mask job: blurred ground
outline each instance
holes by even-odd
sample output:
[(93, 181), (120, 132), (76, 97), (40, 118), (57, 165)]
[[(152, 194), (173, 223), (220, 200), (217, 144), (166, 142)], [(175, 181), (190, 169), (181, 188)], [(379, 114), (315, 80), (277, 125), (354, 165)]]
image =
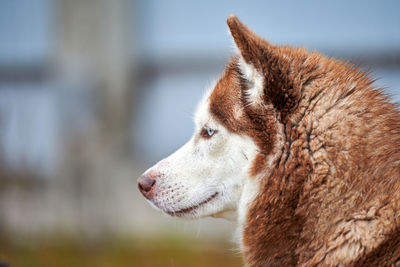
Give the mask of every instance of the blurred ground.
[(24, 266), (39, 267), (59, 267), (80, 266), (117, 267), (137, 266), (150, 267), (163, 266), (180, 267), (191, 266), (195, 267), (206, 266), (215, 266), (228, 267), (242, 266), (240, 254), (236, 251), (234, 251), (232, 245), (220, 241), (218, 242), (202, 241), (184, 238), (180, 238), (176, 236), (172, 236), (153, 239), (117, 239), (114, 237), (110, 239), (105, 238), (101, 240), (83, 242), (76, 239), (55, 237), (38, 240), (33, 244), (18, 244), (18, 242), (0, 242), (0, 262), (5, 262), (14, 267)]

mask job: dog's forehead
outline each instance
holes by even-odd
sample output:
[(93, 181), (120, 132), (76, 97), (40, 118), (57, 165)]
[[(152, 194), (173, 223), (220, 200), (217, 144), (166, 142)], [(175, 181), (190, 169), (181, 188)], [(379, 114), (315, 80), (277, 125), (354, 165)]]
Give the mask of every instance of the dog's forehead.
[(195, 115), (195, 122), (197, 126), (212, 124), (207, 126), (211, 126), (214, 124), (221, 124), (227, 128), (229, 128), (229, 122), (232, 123), (233, 119), (238, 118), (242, 111), (240, 96), (240, 88), (237, 70), (236, 71), (237, 64), (237, 60), (235, 57), (227, 66), (223, 74), (215, 84), (205, 93), (196, 110)]
[(224, 73), (219, 80), (211, 93), (209, 97), (209, 111), (215, 119), (225, 127), (231, 131), (236, 132), (239, 122), (242, 117), (244, 107), (242, 106), (241, 95), (240, 81), (239, 74), (237, 68), (237, 58), (234, 58), (227, 66)]
[(200, 102), (197, 107), (196, 110), (194, 118), (196, 126), (201, 127), (208, 123), (212, 118), (212, 114), (208, 111), (210, 111), (210, 96), (213, 87), (211, 87), (205, 94)]

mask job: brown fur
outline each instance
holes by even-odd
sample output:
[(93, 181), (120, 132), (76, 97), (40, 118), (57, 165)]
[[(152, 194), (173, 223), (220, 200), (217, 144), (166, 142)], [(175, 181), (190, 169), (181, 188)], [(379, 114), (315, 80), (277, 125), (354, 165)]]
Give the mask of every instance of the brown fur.
[[(247, 98), (248, 81), (244, 80), (238, 65), (238, 58), (234, 58), (228, 65), (225, 73), (217, 84), (210, 98), (212, 114), (231, 131), (240, 134), (250, 136), (258, 146), (259, 150), (250, 175), (264, 174), (259, 195), (250, 205), (243, 231), (244, 260), (248, 266), (335, 266), (339, 265), (354, 266), (390, 266), (400, 262), (400, 116), (398, 111), (380, 89), (375, 89), (367, 76), (351, 65), (297, 48), (273, 46), (253, 33), (234, 16), (229, 16), (228, 23), (234, 40), (245, 62), (253, 66), (264, 78), (263, 105), (252, 105)], [(275, 159), (270, 170), (265, 169), (273, 153)], [(235, 116), (238, 102), (241, 108), (240, 116)]]

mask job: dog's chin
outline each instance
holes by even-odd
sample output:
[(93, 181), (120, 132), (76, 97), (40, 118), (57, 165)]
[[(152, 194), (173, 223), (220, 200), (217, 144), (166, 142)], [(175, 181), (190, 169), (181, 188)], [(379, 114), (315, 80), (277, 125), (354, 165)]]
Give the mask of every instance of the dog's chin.
[(226, 209), (228, 210), (223, 210), (219, 212), (217, 212), (211, 215), (210, 216), (214, 218), (222, 218), (231, 221), (236, 221), (238, 217), (237, 209)]
[[(203, 200), (199, 200), (196, 204), (182, 208), (182, 207), (178, 208), (170, 207), (157, 203), (151, 203), (155, 208), (160, 210), (164, 213), (173, 217), (176, 217), (190, 219), (194, 219), (211, 216), (217, 212), (213, 211), (212, 205), (214, 205), (214, 202), (218, 201), (220, 194), (219, 192), (215, 192), (207, 198)], [(221, 211), (217, 211), (218, 214)]]

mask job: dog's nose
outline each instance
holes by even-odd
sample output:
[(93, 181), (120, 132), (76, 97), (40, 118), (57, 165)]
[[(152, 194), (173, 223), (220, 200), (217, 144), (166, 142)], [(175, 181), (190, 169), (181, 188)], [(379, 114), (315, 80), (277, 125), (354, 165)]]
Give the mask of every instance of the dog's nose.
[(146, 197), (148, 192), (151, 190), (156, 181), (154, 178), (147, 175), (142, 175), (142, 176), (138, 178), (138, 187), (142, 194)]

